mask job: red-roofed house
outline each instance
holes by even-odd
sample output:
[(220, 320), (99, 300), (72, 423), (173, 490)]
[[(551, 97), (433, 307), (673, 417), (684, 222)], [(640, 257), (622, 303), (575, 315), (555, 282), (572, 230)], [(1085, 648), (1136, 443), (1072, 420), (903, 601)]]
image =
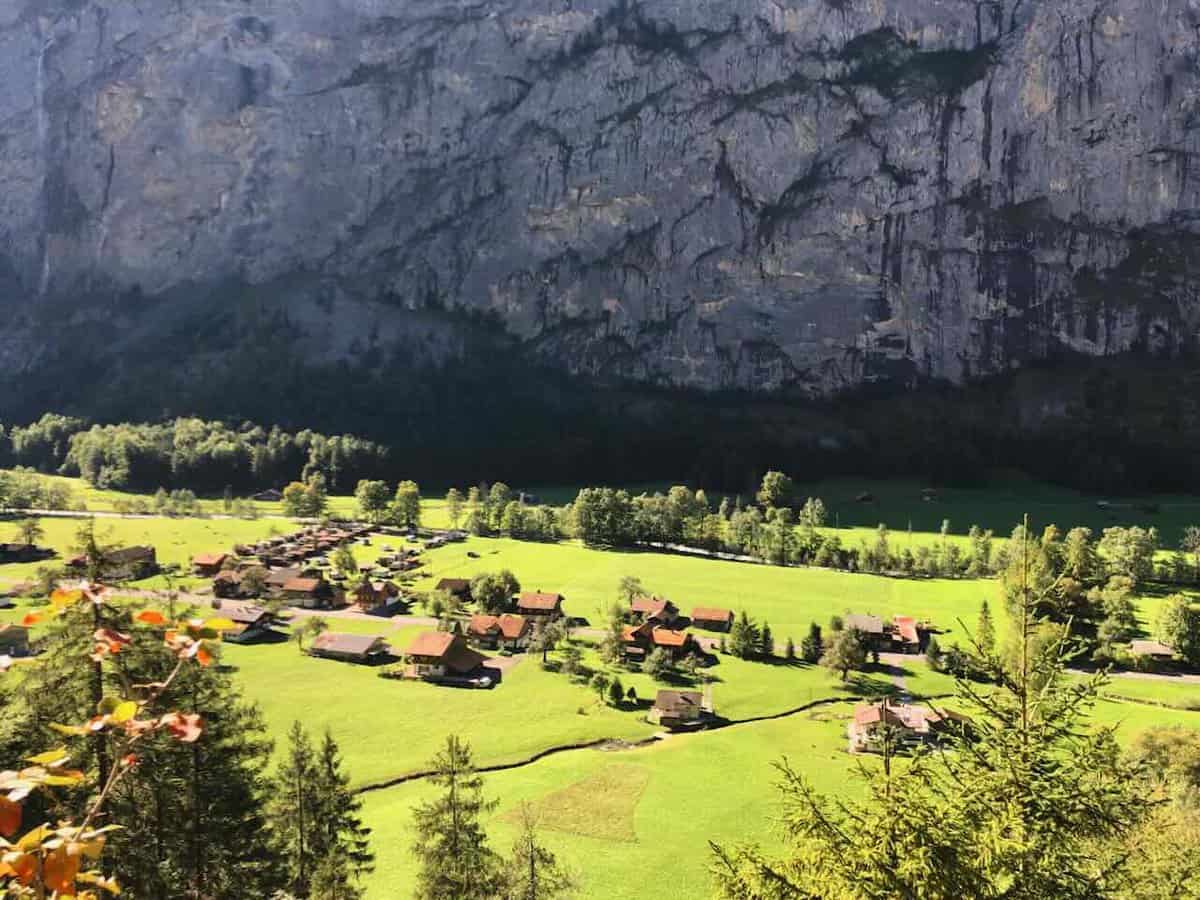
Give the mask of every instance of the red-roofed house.
[(902, 652), (916, 653), (920, 652), (921, 641), (916, 621), (913, 617), (895, 615), (893, 619), (892, 636), (893, 644), (898, 645), (898, 649)]
[(519, 597), (517, 603), (517, 612), (523, 615), (549, 618), (554, 619), (563, 616), (562, 607), (565, 599), (561, 594), (544, 592), (523, 592)]
[(480, 647), (516, 651), (526, 649), (533, 632), (533, 623), (528, 619), (519, 615), (505, 614), (500, 616), (480, 615), (472, 616), (467, 625), (466, 636), (469, 641)]
[(409, 667), (407, 674), (411, 677), (430, 679), (468, 676), (479, 668), (487, 658), (468, 647), (463, 636), (447, 632), (427, 632), (418, 636), (406, 650), (404, 655)]
[(938, 712), (926, 707), (906, 704), (892, 705), (886, 700), (879, 703), (863, 704), (855, 707), (853, 719), (848, 726), (849, 748), (851, 752), (867, 752), (881, 749), (885, 729), (890, 729), (897, 745), (911, 744), (936, 740), (953, 727), (961, 727), (969, 722), (965, 717), (950, 711)]
[(631, 606), (631, 611), (634, 619), (639, 622), (649, 622), (664, 625), (670, 625), (679, 617), (679, 610), (671, 601), (655, 597), (640, 596), (633, 599)]
[(697, 607), (692, 610), (691, 619), (694, 627), (715, 631), (728, 632), (731, 628), (735, 617), (731, 610), (720, 608)]
[(229, 556), (226, 552), (196, 554), (192, 559), (192, 568), (195, 575), (203, 577), (212, 577), (218, 574)]
[(642, 659), (655, 649), (662, 649), (674, 660), (681, 659), (696, 649), (696, 645), (690, 633), (656, 626), (648, 621), (638, 625), (623, 626), (622, 639), (626, 656), (631, 659)]

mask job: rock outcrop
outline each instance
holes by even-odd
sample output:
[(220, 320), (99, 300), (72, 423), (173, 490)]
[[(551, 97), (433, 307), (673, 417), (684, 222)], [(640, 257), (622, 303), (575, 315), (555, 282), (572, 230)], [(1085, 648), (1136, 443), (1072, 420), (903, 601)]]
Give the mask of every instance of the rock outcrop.
[(453, 354), (453, 310), (509, 331), (534, 354), (575, 372), (702, 388), (796, 389), (818, 395), (870, 380), (966, 379), (1063, 353), (1180, 352), (1196, 346), (1200, 309), (1195, 276), (1200, 265), (1200, 1), (1178, 0), (187, 0), (0, 0), (0, 369), (35, 368), (59, 332), (45, 322), (101, 325), (131, 347), (203, 304), (215, 315), (248, 290), (284, 301), (321, 357), (345, 356), (365, 334), (381, 345), (414, 339)]

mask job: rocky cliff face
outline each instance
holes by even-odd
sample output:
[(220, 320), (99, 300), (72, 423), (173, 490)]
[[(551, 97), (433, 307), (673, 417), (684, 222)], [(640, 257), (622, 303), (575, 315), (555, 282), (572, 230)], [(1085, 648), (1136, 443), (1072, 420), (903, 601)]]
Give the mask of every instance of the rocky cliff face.
[(487, 313), (535, 353), (577, 372), (707, 388), (795, 388), (817, 394), (874, 379), (970, 378), (1062, 352), (1181, 351), (1197, 342), (1200, 252), (1200, 1), (1188, 0), (208, 0), (0, 0), (0, 363), (9, 370), (33, 367), (67, 322), (134, 345), (198, 306), (219, 318), (231, 296), (282, 297), (315, 354), (334, 357), (407, 340), (454, 353), (453, 310)]

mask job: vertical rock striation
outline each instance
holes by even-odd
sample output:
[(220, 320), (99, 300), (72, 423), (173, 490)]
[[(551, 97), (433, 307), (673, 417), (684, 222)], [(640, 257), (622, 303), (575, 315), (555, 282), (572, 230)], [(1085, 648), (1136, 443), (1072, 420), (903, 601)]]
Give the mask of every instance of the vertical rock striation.
[(109, 340), (134, 346), (184, 313), (229, 302), (231, 284), (281, 298), (310, 333), (313, 354), (338, 358), (366, 328), (398, 342), (434, 309), (488, 314), (536, 354), (579, 373), (704, 388), (795, 389), (819, 395), (868, 381), (966, 380), (1058, 354), (1179, 353), (1197, 344), (1200, 196), (1200, 3), (1190, 0), (512, 0), (0, 0), (0, 366), (33, 368), (53, 343), (38, 319), (106, 326)]

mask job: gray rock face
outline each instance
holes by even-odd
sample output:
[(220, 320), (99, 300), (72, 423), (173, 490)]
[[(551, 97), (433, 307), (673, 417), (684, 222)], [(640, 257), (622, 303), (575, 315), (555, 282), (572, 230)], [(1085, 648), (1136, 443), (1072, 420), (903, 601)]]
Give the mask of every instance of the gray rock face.
[(321, 354), (343, 355), (366, 327), (383, 340), (454, 340), (428, 324), (430, 309), (488, 313), (535, 352), (576, 372), (708, 388), (796, 388), (818, 394), (874, 379), (971, 378), (1056, 353), (1176, 352), (1195, 347), (1200, 314), (1195, 277), (1200, 266), (1200, 0), (495, 0), (0, 0), (0, 367), (31, 367), (47, 345), (38, 310), (137, 334), (143, 304), (223, 303), (219, 285), (256, 285), (284, 296)]

